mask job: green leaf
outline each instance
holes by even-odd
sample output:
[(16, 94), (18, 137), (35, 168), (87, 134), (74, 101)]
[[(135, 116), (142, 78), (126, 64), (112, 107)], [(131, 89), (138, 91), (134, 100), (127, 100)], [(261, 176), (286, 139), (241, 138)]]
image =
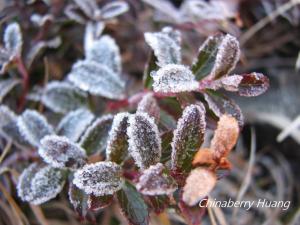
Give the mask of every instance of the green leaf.
[(138, 193), (134, 186), (128, 182), (125, 182), (123, 188), (119, 191), (117, 193), (117, 198), (120, 206), (123, 212), (130, 224), (135, 225), (147, 225), (149, 222), (149, 215), (148, 208), (143, 199), (140, 193)]
[(75, 184), (70, 183), (69, 192), (69, 199), (75, 210), (81, 217), (85, 217), (87, 213), (88, 209), (88, 206), (87, 201), (89, 196), (83, 191), (74, 185)]
[(157, 60), (156, 56), (155, 56), (153, 51), (152, 51), (149, 58), (144, 71), (143, 79), (144, 87), (148, 89), (152, 89), (153, 79), (151, 75), (150, 75), (152, 71), (156, 71), (159, 68), (156, 63), (157, 61)]

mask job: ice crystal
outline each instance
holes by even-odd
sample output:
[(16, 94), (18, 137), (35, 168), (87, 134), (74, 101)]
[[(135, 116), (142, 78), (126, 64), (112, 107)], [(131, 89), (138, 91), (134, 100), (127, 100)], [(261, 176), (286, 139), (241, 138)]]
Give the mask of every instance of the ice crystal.
[(190, 69), (182, 65), (181, 65), (170, 64), (163, 67), (156, 72), (152, 72), (151, 75), (154, 81), (153, 86), (153, 88), (155, 92), (167, 93), (176, 93), (188, 91), (192, 91), (197, 90), (198, 86), (199, 86), (197, 80), (196, 82), (195, 78)]
[(154, 98), (152, 93), (147, 93), (149, 94), (144, 95), (142, 99), (139, 103), (137, 107), (137, 112), (144, 112), (148, 114), (150, 116), (154, 118), (155, 118), (156, 121), (158, 121), (160, 116), (160, 109), (157, 102), (155, 98)]
[(82, 166), (86, 163), (86, 154), (84, 150), (79, 145), (72, 142), (65, 137), (61, 137), (56, 135), (46, 135), (41, 141), (41, 146), (39, 149), (39, 153), (43, 160), (52, 166), (58, 168), (69, 168), (76, 169)]
[(123, 93), (124, 89), (124, 83), (121, 78), (110, 69), (107, 65), (103, 65), (92, 61), (80, 61), (73, 65), (72, 71), (69, 73), (68, 78), (74, 85), (85, 91), (89, 91), (91, 94), (98, 95), (108, 98), (113, 99), (122, 99), (124, 95)]
[(186, 181), (186, 183), (183, 189), (183, 194), (182, 198), (185, 203), (190, 206), (193, 206), (197, 204), (202, 198), (206, 197), (209, 193), (214, 187), (217, 179), (214, 173), (204, 168), (199, 167), (191, 171), (191, 172)]
[(49, 83), (48, 83), (45, 89), (42, 98), (42, 103), (55, 112), (60, 113), (66, 113), (72, 110), (74, 110), (80, 107), (84, 107), (86, 106), (87, 98), (87, 94), (68, 83), (64, 82), (53, 81)]
[(74, 177), (73, 183), (79, 188), (83, 190), (88, 194), (93, 194), (96, 196), (110, 195), (113, 194), (120, 189), (123, 183), (121, 176), (121, 167), (115, 163), (111, 162), (96, 162), (98, 163), (86, 165), (80, 169), (75, 172)]
[(21, 53), (23, 41), (20, 27), (18, 23), (10, 23), (5, 30), (4, 35), (4, 45), (6, 49), (14, 55), (20, 55)]
[(129, 121), (129, 126), (127, 132), (129, 139), (129, 152), (135, 161), (135, 162), (140, 169), (146, 169), (150, 166), (155, 164), (159, 162), (161, 155), (161, 141), (158, 129), (155, 123), (153, 118), (149, 117), (149, 114), (139, 112), (134, 115), (130, 116)]
[(192, 159), (194, 155), (201, 145), (204, 139), (204, 135), (206, 126), (205, 117), (205, 107), (201, 104), (199, 105), (190, 105), (185, 108), (183, 112), (182, 116), (178, 121), (176, 130), (174, 131), (173, 140), (171, 144), (172, 146), (172, 153), (171, 157), (172, 161), (172, 169), (180, 168), (185, 169), (189, 169)]
[(120, 163), (123, 161), (127, 154), (128, 148), (128, 140), (127, 131), (128, 123), (128, 119), (130, 115), (129, 113), (120, 113), (116, 115), (115, 114), (111, 129), (109, 133), (109, 137), (107, 142), (106, 155), (106, 159), (113, 162)]
[(77, 142), (84, 132), (89, 125), (91, 124), (95, 117), (94, 116), (91, 112), (86, 109), (77, 109), (79, 110), (72, 111), (69, 113), (64, 117), (62, 119), (58, 125), (57, 129), (57, 133), (62, 136), (64, 136), (74, 142)]
[(19, 197), (23, 200), (37, 205), (45, 202), (55, 197), (59, 193), (60, 193), (63, 187), (65, 182), (65, 178), (64, 171), (54, 168), (50, 166), (42, 166), (35, 163), (26, 168), (20, 176), (18, 182), (17, 189)]
[(48, 124), (48, 123), (45, 117), (36, 111), (27, 109), (22, 115), (18, 117), (17, 124), (20, 131), (25, 140), (26, 140), (31, 144), (36, 147), (40, 147), (40, 141), (44, 136), (49, 135), (54, 133), (52, 126)]
[(151, 166), (147, 169), (143, 171), (142, 175), (139, 178), (139, 180), (136, 186), (136, 187), (142, 194), (147, 195), (169, 195), (173, 193), (177, 188), (177, 185), (173, 178), (168, 175), (164, 170), (165, 170), (164, 165), (160, 163), (156, 163), (158, 164)]
[(157, 64), (162, 67), (168, 64), (180, 64), (181, 62), (181, 48), (179, 44), (178, 45), (178, 40), (179, 39), (174, 36), (170, 36), (170, 32), (167, 30), (163, 31), (165, 32), (160, 32), (152, 33), (146, 32), (144, 36), (145, 36), (145, 40), (149, 46), (153, 49), (154, 53), (158, 60)]
[(103, 19), (109, 19), (115, 17), (124, 13), (127, 11), (128, 11), (129, 7), (127, 3), (128, 2), (120, 1), (115, 1), (110, 3), (109, 3), (105, 5), (101, 8), (101, 15)]

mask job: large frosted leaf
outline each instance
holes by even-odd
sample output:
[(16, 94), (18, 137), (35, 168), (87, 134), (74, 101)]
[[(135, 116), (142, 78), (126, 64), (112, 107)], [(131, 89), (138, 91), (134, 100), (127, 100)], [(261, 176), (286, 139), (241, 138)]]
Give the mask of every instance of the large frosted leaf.
[(148, 114), (148, 115), (152, 117), (157, 121), (159, 121), (160, 115), (160, 109), (157, 102), (155, 98), (154, 98), (152, 93), (151, 93), (144, 95), (142, 99), (139, 103), (137, 107), (137, 112), (144, 112)]
[(22, 45), (23, 43), (21, 31), (20, 27), (18, 23), (10, 23), (6, 28), (4, 34), (4, 44), (5, 48), (9, 51), (14, 55), (20, 55), (22, 50)]
[(19, 197), (23, 200), (35, 204), (41, 204), (55, 197), (60, 193), (63, 188), (65, 181), (66, 175), (65, 177), (65, 172), (61, 170), (56, 168), (52, 168), (51, 166), (44, 166), (40, 165), (36, 164), (32, 164), (27, 168), (26, 168), (20, 176), (18, 182), (17, 189)]
[(116, 1), (108, 3), (101, 8), (101, 15), (103, 19), (109, 19), (115, 17), (124, 13), (127, 11), (128, 11), (129, 7), (127, 3), (128, 2), (122, 1)]
[(89, 60), (108, 66), (109, 68), (117, 74), (121, 74), (121, 60), (119, 47), (117, 45), (114, 39), (107, 35), (103, 35), (99, 40), (95, 40), (86, 50), (86, 59)]
[(64, 82), (53, 81), (53, 82), (48, 83), (43, 94), (42, 99), (43, 104), (45, 105), (55, 112), (60, 113), (66, 113), (81, 107), (86, 107), (87, 103), (87, 94), (68, 83)]
[[(145, 40), (149, 46), (153, 49), (155, 55), (158, 60), (157, 64), (162, 67), (168, 64), (180, 64), (181, 62), (181, 48), (179, 44), (177, 39), (174, 39), (175, 35), (171, 36), (171, 32), (170, 30), (166, 30), (162, 32), (150, 33), (149, 32), (145, 33)], [(174, 31), (172, 32), (176, 32), (178, 31)]]
[(109, 133), (113, 120), (113, 116), (111, 115), (105, 115), (93, 122), (91, 126), (89, 127), (81, 138), (80, 140), (80, 144), (86, 151), (88, 155), (98, 152), (102, 152), (105, 150)]
[(121, 176), (121, 172), (122, 172), (121, 168), (118, 164), (111, 162), (96, 162), (98, 163), (86, 165), (82, 168), (76, 171), (74, 177), (73, 183), (79, 188), (83, 190), (88, 194), (93, 194), (96, 196), (110, 195), (115, 193), (116, 191), (120, 190), (123, 183)]
[(20, 80), (12, 78), (10, 78), (8, 79), (0, 80), (0, 102), (2, 102), (3, 98), (17, 85), (20, 83)]
[(89, 110), (83, 109), (79, 109), (74, 111), (69, 112), (66, 116), (64, 116), (58, 125), (57, 129), (57, 133), (62, 136), (64, 136), (74, 142), (77, 142), (84, 132), (89, 125), (91, 124), (95, 117), (94, 116)]
[(106, 155), (106, 160), (115, 162), (119, 164), (120, 163), (124, 160), (127, 155), (128, 147), (128, 140), (127, 131), (128, 123), (128, 119), (130, 115), (129, 113), (120, 113), (116, 115), (115, 115), (113, 120), (112, 127), (109, 133), (109, 137), (107, 142)]
[(155, 92), (167, 93), (177, 93), (189, 91), (193, 91), (197, 90), (199, 85), (191, 71), (186, 67), (182, 65), (181, 65), (170, 64), (163, 67), (156, 72), (152, 72), (152, 74), (151, 75), (154, 81), (153, 86), (153, 88)]
[(205, 110), (204, 105), (201, 104), (197, 105), (191, 105), (186, 107), (183, 112), (182, 117), (178, 121), (176, 130), (174, 132), (172, 144), (172, 170), (178, 169), (184, 171), (189, 171), (191, 168), (191, 163), (194, 156), (197, 151), (200, 147), (204, 140), (205, 128), (206, 128), (205, 115)]
[(135, 162), (140, 169), (145, 169), (152, 165), (154, 165), (159, 162), (161, 155), (161, 141), (158, 129), (155, 123), (153, 118), (149, 117), (147, 113), (137, 113), (129, 118), (129, 126), (127, 132), (129, 139), (129, 152), (135, 161)]
[(54, 167), (61, 168), (69, 168), (76, 169), (82, 167), (86, 162), (86, 154), (84, 150), (79, 145), (72, 142), (65, 137), (61, 137), (56, 135), (49, 135), (44, 137), (41, 141), (41, 145), (39, 149), (39, 153), (42, 158), (49, 164)]
[(76, 86), (85, 91), (89, 91), (91, 94), (98, 95), (108, 98), (113, 99), (122, 99), (124, 96), (124, 83), (121, 78), (110, 69), (107, 65), (103, 65), (92, 61), (78, 61), (73, 67), (71, 72), (69, 73), (68, 78)]
[(54, 133), (52, 126), (48, 124), (48, 123), (45, 117), (36, 111), (32, 110), (26, 110), (23, 114), (18, 117), (18, 119), (17, 124), (20, 131), (25, 140), (26, 140), (32, 145), (36, 147), (40, 147), (40, 141), (44, 136), (49, 135)]

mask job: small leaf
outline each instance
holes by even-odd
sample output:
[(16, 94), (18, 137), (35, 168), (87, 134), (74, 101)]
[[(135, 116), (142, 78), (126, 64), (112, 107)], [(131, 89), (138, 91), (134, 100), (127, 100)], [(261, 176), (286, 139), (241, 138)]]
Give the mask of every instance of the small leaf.
[(95, 0), (74, 0), (74, 1), (78, 6), (86, 15), (86, 16), (91, 17), (95, 16), (94, 15), (95, 10), (98, 8), (97, 4)]
[(8, 78), (10, 79), (5, 79), (0, 81), (0, 102), (2, 102), (3, 98), (16, 86), (19, 84), (20, 84), (20, 80), (12, 78)]
[(143, 79), (144, 87), (148, 89), (152, 89), (153, 81), (153, 79), (150, 72), (158, 70), (158, 67), (156, 63), (157, 59), (155, 55), (152, 50), (152, 52), (151, 52), (146, 65), (144, 70)]
[(235, 145), (237, 141), (239, 134), (239, 128), (237, 120), (233, 117), (226, 115), (222, 115), (218, 123), (217, 129), (216, 129), (212, 140), (211, 141), (211, 147), (214, 151), (214, 158), (219, 159), (223, 157), (226, 157)]
[(163, 67), (156, 72), (152, 72), (151, 75), (154, 81), (153, 86), (154, 92), (169, 93), (176, 93), (188, 91), (193, 91), (197, 90), (199, 85), (191, 71), (186, 67), (182, 65), (181, 65), (170, 64)]
[(4, 42), (5, 48), (9, 51), (14, 55), (21, 55), (22, 47), (23, 43), (21, 30), (19, 24), (17, 23), (10, 23), (6, 28), (4, 34)]
[(41, 146), (39, 149), (39, 153), (43, 160), (52, 166), (58, 168), (69, 168), (76, 169), (82, 167), (86, 162), (86, 155), (85, 150), (65, 137), (61, 137), (56, 135), (46, 135), (41, 141)]
[(143, 171), (142, 175), (139, 178), (139, 180), (136, 186), (138, 191), (145, 195), (149, 195), (153, 196), (160, 195), (170, 195), (177, 189), (177, 185), (175, 181), (172, 177), (168, 175), (165, 168), (164, 168), (163, 164), (159, 163), (157, 165), (151, 166), (147, 169)]
[(60, 193), (63, 188), (65, 181), (65, 172), (56, 168), (52, 168), (51, 166), (44, 166), (34, 163), (24, 170), (20, 176), (18, 182), (17, 189), (19, 197), (24, 201), (26, 201), (36, 205), (41, 204), (47, 201), (56, 197)]
[(182, 198), (185, 203), (190, 206), (194, 206), (195, 205), (203, 198), (207, 196), (214, 187), (217, 179), (214, 173), (209, 170), (202, 168), (197, 168), (193, 170), (192, 170), (187, 179), (186, 178), (186, 183), (183, 189), (183, 194)]
[(157, 126), (154, 122), (153, 118), (149, 117), (147, 113), (137, 113), (129, 118), (129, 126), (127, 130), (127, 134), (129, 138), (129, 152), (135, 161), (138, 167), (143, 170), (154, 164), (158, 163), (160, 161), (161, 153), (161, 140), (159, 134)]
[(55, 112), (60, 113), (66, 113), (70, 111), (74, 110), (80, 107), (86, 107), (87, 99), (87, 94), (68, 83), (64, 82), (53, 81), (53, 82), (48, 83), (43, 94), (42, 99), (43, 104)]
[(87, 205), (88, 197), (89, 197), (85, 192), (78, 188), (72, 183), (70, 183), (68, 195), (69, 195), (69, 198), (70, 202), (73, 206), (76, 211), (81, 217), (85, 217), (87, 213), (88, 209), (88, 203)]
[(201, 104), (199, 105), (191, 105), (186, 107), (183, 112), (182, 117), (178, 120), (177, 127), (174, 133), (172, 144), (172, 169), (174, 170), (179, 169), (183, 171), (190, 171), (191, 167), (191, 163), (194, 156), (196, 152), (200, 147), (204, 140), (205, 128), (206, 128), (205, 115), (205, 107)]
[(103, 65), (92, 61), (80, 61), (73, 65), (72, 70), (68, 75), (68, 79), (76, 86), (85, 91), (89, 91), (91, 94), (98, 95), (108, 98), (113, 99), (122, 99), (124, 96), (124, 83), (121, 78), (110, 69), (107, 65)]
[(48, 124), (47, 119), (42, 115), (36, 111), (27, 109), (22, 115), (18, 117), (17, 124), (20, 131), (20, 132), (24, 138), (26, 140), (32, 145), (36, 147), (40, 147), (40, 141), (44, 136), (49, 135), (54, 133), (52, 126)]
[(137, 112), (144, 112), (148, 114), (148, 115), (152, 117), (157, 121), (159, 121), (160, 115), (160, 109), (157, 102), (155, 98), (154, 98), (152, 93), (147, 93), (149, 94), (144, 95), (142, 99), (139, 103), (137, 107)]
[(109, 19), (120, 15), (128, 11), (129, 10), (129, 6), (128, 6), (127, 2), (123, 1), (113, 1), (115, 2), (111, 2), (105, 5), (101, 8), (101, 15), (103, 19)]
[(80, 144), (86, 151), (88, 156), (89, 155), (90, 155), (97, 152), (102, 152), (105, 150), (109, 133), (113, 120), (113, 116), (111, 115), (106, 115), (101, 117), (92, 123), (92, 124), (86, 131), (83, 135), (80, 140)]
[(121, 62), (120, 51), (118, 46), (113, 38), (107, 35), (103, 35), (99, 40), (92, 41), (94, 42), (86, 49), (85, 55), (86, 53), (86, 58), (87, 60), (97, 62), (97, 63), (105, 65), (110, 68), (113, 72), (117, 74), (121, 74)]
[(130, 224), (135, 225), (148, 225), (149, 223), (149, 214), (147, 206), (144, 201), (140, 193), (139, 194), (133, 185), (128, 182), (125, 182), (121, 190), (117, 192), (117, 196), (119, 204), (122, 210), (122, 211)]
[(74, 142), (77, 142), (84, 132), (89, 125), (91, 124), (95, 117), (94, 116), (91, 112), (85, 109), (77, 109), (79, 110), (69, 112), (66, 116), (64, 116), (58, 125), (57, 129), (57, 133), (61, 136), (64, 136)]
[(11, 51), (10, 53), (7, 49), (0, 47), (0, 74), (4, 74), (9, 68), (11, 64), (10, 61), (11, 61), (13, 57), (12, 58)]
[(128, 123), (128, 119), (130, 115), (129, 113), (120, 113), (116, 115), (115, 114), (111, 129), (109, 133), (109, 137), (107, 143), (106, 154), (106, 158), (108, 161), (112, 161), (117, 163), (119, 164), (124, 160), (127, 155), (128, 149), (128, 140), (127, 131)]
[(145, 36), (145, 40), (149, 46), (153, 49), (155, 55), (158, 60), (157, 64), (161, 67), (166, 65), (169, 64), (180, 64), (181, 62), (181, 48), (176, 39), (175, 41), (174, 38), (170, 37), (170, 33), (166, 32), (161, 32), (151, 33), (147, 32), (143, 35)]
[(112, 195), (117, 191), (121, 189), (123, 182), (121, 176), (121, 167), (115, 163), (111, 162), (96, 162), (98, 163), (86, 165), (82, 168), (78, 170), (74, 174), (74, 178), (73, 183), (79, 188), (83, 190), (88, 194), (94, 194), (95, 196)]
[(96, 196), (92, 194), (88, 196), (88, 200), (87, 201), (88, 207), (90, 210), (97, 211), (104, 208), (108, 206), (112, 203), (113, 199), (113, 195)]
[(102, 21), (92, 22), (94, 21), (88, 21), (86, 24), (86, 26), (84, 36), (84, 45), (85, 55), (90, 49), (94, 48), (94, 42), (99, 39), (105, 27), (105, 23)]
[(254, 73), (240, 75), (242, 78), (238, 88), (238, 94), (241, 96), (251, 97), (260, 95), (264, 93), (269, 87), (269, 80), (267, 77), (260, 73), (258, 73), (252, 72)]

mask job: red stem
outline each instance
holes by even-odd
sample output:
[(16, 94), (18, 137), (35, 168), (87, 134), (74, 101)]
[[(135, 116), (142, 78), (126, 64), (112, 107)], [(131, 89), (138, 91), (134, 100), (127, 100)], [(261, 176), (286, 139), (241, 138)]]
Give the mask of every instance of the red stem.
[(29, 75), (27, 70), (21, 57), (17, 57), (16, 60), (18, 70), (22, 77), (22, 80), (23, 92), (19, 100), (18, 110), (21, 111), (22, 111), (25, 105), (26, 98), (29, 88)]

